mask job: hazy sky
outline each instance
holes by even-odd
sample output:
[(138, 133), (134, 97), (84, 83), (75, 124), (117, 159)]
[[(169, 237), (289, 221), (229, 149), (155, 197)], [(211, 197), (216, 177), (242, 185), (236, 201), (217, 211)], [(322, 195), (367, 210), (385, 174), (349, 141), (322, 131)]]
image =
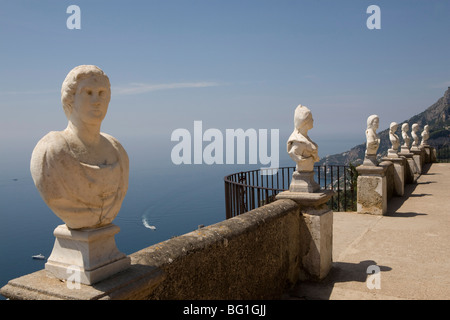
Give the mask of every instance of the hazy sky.
[[(193, 121), (203, 121), (203, 128), (231, 129), (235, 128), (280, 129), (280, 152), (285, 152), (285, 140), (292, 130), (294, 109), (299, 103), (310, 107), (315, 120), (315, 127), (310, 132), (311, 138), (321, 146), (326, 146), (334, 153), (345, 150), (331, 150), (340, 141), (348, 141), (348, 148), (364, 141), (365, 120), (372, 114), (380, 115), (380, 130), (387, 128), (391, 121), (400, 122), (422, 111), (436, 101), (450, 85), (450, 1), (434, 0), (412, 1), (372, 1), (227, 0), (80, 1), (14, 1), (0, 1), (0, 141), (2, 159), (22, 148), (28, 152), (44, 134), (52, 130), (63, 130), (67, 123), (60, 101), (60, 87), (67, 73), (79, 64), (96, 64), (106, 72), (112, 83), (112, 99), (102, 130), (128, 143), (129, 148), (144, 148), (170, 156), (170, 135), (176, 128), (185, 128), (193, 132)], [(81, 30), (69, 30), (65, 24), (71, 14), (66, 13), (67, 6), (75, 4), (81, 8)], [(365, 11), (373, 3), (381, 8), (381, 30), (369, 30), (365, 23), (371, 15)]]

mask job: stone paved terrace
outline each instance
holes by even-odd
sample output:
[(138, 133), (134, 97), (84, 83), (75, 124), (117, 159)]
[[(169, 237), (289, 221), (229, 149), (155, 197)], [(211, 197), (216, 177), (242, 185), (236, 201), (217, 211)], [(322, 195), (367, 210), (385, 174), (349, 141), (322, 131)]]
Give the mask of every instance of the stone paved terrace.
[[(347, 299), (358, 300), (397, 299), (444, 300), (450, 299), (450, 207), (450, 163), (435, 163), (426, 165), (424, 172), (418, 179), (416, 184), (405, 185), (405, 197), (394, 197), (389, 201), (387, 215), (380, 216), (343, 212), (334, 213), (333, 268), (329, 275), (321, 283), (303, 282), (284, 297), (288, 299), (323, 299), (336, 300)], [(369, 289), (366, 282), (369, 276), (366, 269), (371, 265), (377, 265), (380, 269), (380, 289)]]

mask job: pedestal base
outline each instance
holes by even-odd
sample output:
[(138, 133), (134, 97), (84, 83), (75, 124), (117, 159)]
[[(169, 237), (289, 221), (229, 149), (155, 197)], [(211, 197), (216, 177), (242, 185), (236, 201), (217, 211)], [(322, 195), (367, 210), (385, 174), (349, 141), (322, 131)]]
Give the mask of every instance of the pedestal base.
[(436, 153), (436, 149), (433, 147), (427, 144), (426, 144), (422, 146), (422, 148), (424, 151), (425, 163), (433, 163), (437, 162)]
[(301, 228), (305, 231), (300, 233), (305, 237), (301, 241), (301, 262), (300, 279), (318, 281), (323, 280), (328, 274), (331, 269), (332, 265), (333, 221), (333, 211), (329, 209), (326, 203), (336, 192), (329, 190), (324, 190), (315, 193), (297, 192), (285, 191), (277, 195), (275, 199), (290, 199), (299, 204), (302, 221)]
[(414, 183), (418, 175), (415, 163), (413, 157), (413, 153), (409, 152), (409, 148), (407, 152), (402, 152), (398, 154), (400, 157), (404, 157), (406, 159), (405, 172), (405, 182), (406, 184), (410, 184)]
[(437, 161), (437, 156), (436, 149), (434, 147), (430, 147), (431, 153), (431, 163), (436, 163)]
[(424, 151), (424, 163), (431, 163), (431, 149), (429, 145), (425, 144), (423, 145), (422, 146), (422, 147)]
[(411, 153), (410, 150), (410, 148), (405, 146), (401, 146), (400, 153), (403, 154), (407, 154)]
[(422, 172), (422, 168), (424, 161), (424, 150), (421, 149), (417, 147), (412, 147), (411, 150), (412, 154), (413, 152), (413, 157), (416, 169), (418, 174), (421, 174)]
[(130, 266), (130, 258), (117, 249), (114, 237), (120, 230), (118, 226), (111, 224), (103, 227), (92, 229), (82, 229), (76, 230), (68, 228), (65, 224), (59, 226), (53, 231), (56, 238), (53, 250), (45, 266), (46, 271), (48, 276), (66, 280), (70, 280), (84, 284), (91, 285), (126, 269)]
[(318, 185), (314, 179), (314, 171), (306, 172), (301, 172), (295, 171), (293, 174), (289, 189), (290, 192), (301, 192), (310, 193), (318, 191), (320, 188), (319, 183)]
[(395, 195), (399, 196), (403, 196), (404, 194), (405, 176), (405, 170), (406, 162), (405, 158), (401, 157), (389, 157), (389, 156), (382, 159), (384, 161), (389, 161), (393, 163), (394, 167), (394, 191)]
[(374, 155), (365, 155), (365, 157), (362, 165), (367, 166), (378, 166), (377, 156), (376, 154)]
[(392, 149), (388, 149), (388, 153), (387, 158), (398, 158), (398, 150)]
[(387, 167), (377, 166), (378, 167), (368, 166), (363, 166), (363, 165), (356, 168), (359, 174), (357, 182), (358, 187), (357, 192), (357, 212), (366, 214), (383, 215), (387, 212), (387, 187), (385, 174)]

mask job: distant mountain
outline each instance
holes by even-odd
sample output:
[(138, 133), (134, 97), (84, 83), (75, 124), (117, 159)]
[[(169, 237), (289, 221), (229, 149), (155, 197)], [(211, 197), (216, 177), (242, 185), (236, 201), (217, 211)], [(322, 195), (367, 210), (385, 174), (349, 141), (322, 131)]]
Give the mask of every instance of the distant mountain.
[[(429, 144), (437, 149), (444, 147), (448, 148), (450, 144), (450, 86), (442, 97), (424, 111), (412, 117), (408, 120), (399, 123), (397, 133), (400, 138), (401, 143), (403, 143), (401, 136), (401, 127), (403, 123), (408, 122), (410, 129), (409, 133), (411, 136), (411, 130), (412, 124), (416, 123), (420, 126), (419, 137), (425, 125), (429, 125), (430, 136), (428, 142)], [(354, 165), (360, 165), (363, 161), (366, 147), (364, 143), (354, 147), (346, 152), (327, 156), (321, 159), (318, 164), (321, 165), (347, 165), (351, 163)], [(387, 155), (387, 151), (391, 146), (389, 138), (389, 128), (377, 133), (381, 141), (378, 151), (378, 159)]]

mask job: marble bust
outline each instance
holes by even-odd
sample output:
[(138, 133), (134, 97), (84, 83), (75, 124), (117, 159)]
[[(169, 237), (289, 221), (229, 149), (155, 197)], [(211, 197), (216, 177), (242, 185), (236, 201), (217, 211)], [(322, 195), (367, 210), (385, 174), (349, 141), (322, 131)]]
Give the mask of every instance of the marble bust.
[(68, 121), (66, 129), (62, 131), (53, 131), (44, 136), (37, 144), (32, 154), (30, 168), (33, 180), (43, 199), (52, 211), (71, 229), (96, 228), (110, 224), (117, 215), (128, 188), (129, 166), (129, 160), (126, 152), (120, 143), (113, 137), (100, 131), (101, 124), (107, 112), (111, 96), (110, 83), (106, 74), (96, 66), (88, 65), (81, 65), (71, 70), (66, 77), (62, 85), (61, 94), (62, 105)]
[(416, 123), (415, 122), (412, 126), (412, 131), (411, 135), (413, 139), (412, 146), (415, 150), (416, 149), (419, 147), (419, 137), (417, 133), (419, 129), (419, 125)]
[(321, 189), (320, 187), (314, 179), (314, 163), (320, 160), (318, 153), (318, 145), (312, 141), (308, 135), (308, 131), (313, 128), (313, 122), (314, 122), (311, 111), (306, 106), (298, 105), (294, 113), (294, 130), (288, 139), (287, 144), (287, 151), (289, 155), (296, 163), (296, 171), (293, 172), (292, 179), (290, 184), (289, 191), (294, 192), (309, 193), (313, 193)]
[(398, 157), (397, 156), (398, 149), (400, 145), (400, 141), (398, 136), (396, 133), (398, 126), (399, 125), (395, 122), (392, 122), (390, 125), (389, 136), (391, 144), (391, 148), (388, 151), (388, 156), (394, 157)]
[(429, 127), (430, 126), (426, 125), (425, 124), (424, 129), (421, 135), (422, 139), (421, 144), (422, 146), (426, 146), (428, 145), (427, 141), (429, 138)]
[(367, 128), (365, 133), (366, 135), (366, 147), (364, 165), (377, 165), (376, 157), (378, 148), (379, 148), (380, 140), (377, 135), (376, 131), (379, 126), (379, 117), (376, 115), (370, 115), (367, 120)]
[(367, 118), (366, 140), (366, 154), (371, 155), (376, 154), (377, 151), (380, 143), (380, 140), (377, 135), (376, 130), (378, 129), (379, 123), (379, 117), (376, 115), (372, 115)]
[(401, 128), (402, 132), (402, 137), (404, 142), (402, 146), (401, 147), (402, 151), (404, 150), (408, 152), (409, 152), (410, 141), (411, 139), (408, 134), (409, 128), (409, 127), (408, 123), (404, 123)]
[(313, 128), (313, 122), (314, 122), (311, 111), (306, 106), (299, 105), (296, 109), (294, 115), (294, 124), (295, 128), (293, 132), (290, 136), (287, 142), (287, 151), (289, 155), (296, 163), (296, 170), (299, 172), (311, 172), (314, 168), (314, 163), (320, 160), (318, 153), (318, 146), (308, 137), (308, 131)]

